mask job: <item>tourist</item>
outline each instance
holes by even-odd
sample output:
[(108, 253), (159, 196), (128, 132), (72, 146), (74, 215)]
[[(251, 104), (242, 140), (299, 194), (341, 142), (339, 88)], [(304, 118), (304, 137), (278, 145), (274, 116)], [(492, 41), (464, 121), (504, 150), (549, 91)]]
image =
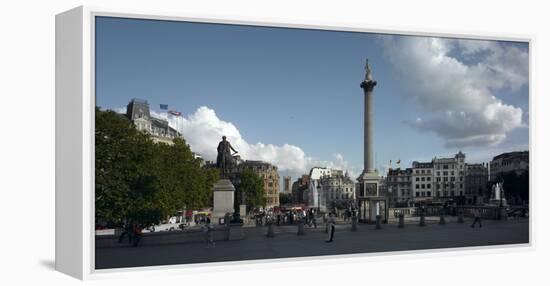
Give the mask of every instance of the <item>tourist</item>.
[(334, 241), (335, 225), (335, 219), (334, 214), (335, 213), (331, 212), (328, 219), (329, 231), (329, 239), (325, 242), (328, 242), (329, 243)]
[(203, 226), (203, 231), (205, 235), (206, 246), (207, 248), (210, 246), (215, 247), (215, 243), (213, 239), (213, 226), (211, 225), (211, 221), (209, 217), (207, 217), (204, 225)]
[(478, 221), (480, 229), (482, 227), (480, 213), (479, 209), (477, 208), (478, 207), (474, 208), (472, 212), (474, 217), (474, 220), (471, 226), (473, 228), (475, 227), (476, 221), (477, 223)]

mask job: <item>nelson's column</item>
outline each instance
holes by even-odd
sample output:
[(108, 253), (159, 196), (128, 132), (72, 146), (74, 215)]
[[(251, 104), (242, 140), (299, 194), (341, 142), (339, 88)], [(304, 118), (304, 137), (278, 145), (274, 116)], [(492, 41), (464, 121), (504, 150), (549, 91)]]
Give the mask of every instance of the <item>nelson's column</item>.
[[(358, 178), (358, 197), (357, 195), (362, 221), (374, 222), (377, 217), (380, 218), (380, 203), (385, 200), (379, 196), (379, 176), (377, 172), (374, 168), (373, 155), (373, 90), (377, 83), (372, 77), (371, 69), (367, 59), (365, 67), (365, 77), (359, 86), (363, 89), (364, 95), (364, 170)], [(384, 206), (386, 210), (387, 205), (385, 202)]]

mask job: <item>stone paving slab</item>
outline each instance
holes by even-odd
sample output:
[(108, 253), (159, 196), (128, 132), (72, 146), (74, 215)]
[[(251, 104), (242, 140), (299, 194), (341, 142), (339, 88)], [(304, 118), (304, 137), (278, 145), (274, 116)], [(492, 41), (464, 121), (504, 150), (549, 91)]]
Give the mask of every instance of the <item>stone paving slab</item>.
[(266, 227), (244, 228), (246, 239), (235, 241), (217, 241), (215, 247), (207, 247), (205, 243), (200, 242), (165, 245), (145, 245), (136, 247), (96, 249), (96, 269), (148, 266), (245, 260), (344, 254), (369, 253), (379, 252), (478, 246), (486, 246), (504, 244), (524, 244), (529, 242), (529, 219), (524, 219), (504, 221), (494, 221), (484, 220), (482, 228), (470, 228), (471, 219), (466, 219), (464, 225), (453, 222), (442, 225), (432, 222), (425, 227), (420, 227), (416, 224), (406, 224), (405, 228), (398, 228), (396, 223), (385, 224), (381, 230), (376, 230), (374, 225), (368, 225), (360, 224), (357, 232), (352, 232), (349, 225), (338, 225), (335, 235), (335, 241), (331, 243), (324, 242), (328, 235), (324, 232), (324, 226), (320, 226), (316, 229), (305, 227), (305, 235), (296, 235), (297, 226), (283, 226), (275, 228), (275, 237), (269, 239), (265, 235), (267, 231)]

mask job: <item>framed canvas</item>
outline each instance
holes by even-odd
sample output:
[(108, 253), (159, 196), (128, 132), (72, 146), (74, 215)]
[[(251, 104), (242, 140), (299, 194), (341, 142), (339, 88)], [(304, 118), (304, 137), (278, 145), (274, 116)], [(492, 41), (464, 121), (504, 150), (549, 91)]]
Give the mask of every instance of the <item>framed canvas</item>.
[(423, 31), (394, 31), (354, 27), (319, 26), (308, 23), (276, 23), (226, 19), (191, 18), (179, 15), (152, 15), (79, 7), (56, 16), (56, 269), (81, 279), (124, 270), (217, 265), (226, 263), (328, 258), (510, 247), (531, 247), (532, 213), (530, 179), (530, 68), (532, 41), (529, 37), (442, 34)]

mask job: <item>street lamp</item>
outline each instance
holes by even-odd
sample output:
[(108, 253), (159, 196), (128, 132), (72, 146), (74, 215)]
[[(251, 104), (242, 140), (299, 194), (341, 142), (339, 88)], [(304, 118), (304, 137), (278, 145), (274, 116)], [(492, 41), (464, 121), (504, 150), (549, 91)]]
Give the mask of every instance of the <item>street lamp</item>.
[(319, 214), (320, 210), (320, 191), (321, 189), (320, 182), (317, 182), (317, 186), (316, 189), (317, 187), (318, 201), (318, 211), (317, 211)]

